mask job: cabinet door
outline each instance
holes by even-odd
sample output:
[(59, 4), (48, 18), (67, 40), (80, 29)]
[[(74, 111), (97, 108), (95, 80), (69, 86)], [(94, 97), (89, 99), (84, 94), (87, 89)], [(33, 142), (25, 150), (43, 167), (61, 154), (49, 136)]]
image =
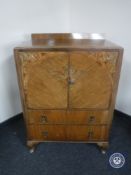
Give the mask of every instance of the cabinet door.
[(109, 107), (110, 103), (113, 86), (113, 79), (115, 71), (116, 61), (117, 61), (118, 53), (116, 52), (96, 51), (89, 51), (87, 52), (74, 52), (70, 53), (70, 76), (69, 97), (69, 104), (70, 108), (95, 108), (106, 109)]
[(21, 52), (20, 51), (19, 56), (22, 62), (21, 61), (22, 67), (22, 77), (23, 85), (25, 96), (25, 100), (28, 108), (37, 109), (41, 108), (44, 109), (54, 109), (59, 108), (59, 109), (68, 107), (67, 106), (67, 92), (68, 86), (67, 82), (68, 70), (68, 57), (66, 53), (62, 52), (49, 52), (33, 51), (31, 52), (27, 51), (25, 52)]

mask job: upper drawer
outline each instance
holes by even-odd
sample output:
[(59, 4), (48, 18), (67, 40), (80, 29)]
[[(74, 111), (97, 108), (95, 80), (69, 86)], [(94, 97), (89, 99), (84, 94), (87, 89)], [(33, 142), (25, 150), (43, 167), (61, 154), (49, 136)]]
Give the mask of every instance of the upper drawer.
[(67, 111), (66, 120), (67, 123), (72, 124), (90, 124), (88, 125), (99, 124), (97, 125), (102, 124), (108, 124), (109, 117), (108, 114), (108, 110), (98, 111), (79, 111), (73, 110), (75, 111), (71, 110), (73, 111)]
[(64, 111), (52, 110), (28, 110), (28, 123), (31, 124), (35, 124), (33, 123), (40, 124), (46, 124), (65, 123), (65, 117), (66, 113)]
[(54, 110), (28, 110), (28, 123), (31, 124), (35, 124), (33, 123), (40, 124), (80, 124), (84, 125), (86, 124), (90, 125), (101, 124), (108, 124), (109, 117), (108, 116), (108, 112), (107, 110), (103, 111), (68, 111), (60, 110), (62, 111)]

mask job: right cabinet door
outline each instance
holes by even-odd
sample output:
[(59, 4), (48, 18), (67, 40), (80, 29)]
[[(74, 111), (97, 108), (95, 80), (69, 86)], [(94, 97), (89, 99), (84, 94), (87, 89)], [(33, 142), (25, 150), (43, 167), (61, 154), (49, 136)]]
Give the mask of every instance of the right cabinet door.
[(113, 90), (113, 80), (116, 69), (116, 65), (118, 56), (118, 52), (116, 51), (88, 51), (86, 52), (83, 51), (79, 52), (71, 52), (70, 55), (70, 61), (69, 74), (70, 78), (69, 91), (69, 107), (72, 108), (93, 108), (108, 109), (110, 104), (112, 92)]

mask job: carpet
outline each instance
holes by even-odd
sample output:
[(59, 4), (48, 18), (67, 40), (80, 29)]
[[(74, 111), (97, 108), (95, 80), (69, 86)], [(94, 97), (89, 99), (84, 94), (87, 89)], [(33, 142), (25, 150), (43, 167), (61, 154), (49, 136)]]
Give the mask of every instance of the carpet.
[[(131, 117), (125, 116), (119, 112), (115, 112), (112, 126), (110, 136), (110, 145), (108, 151), (104, 156), (100, 151), (96, 144), (76, 143), (45, 143), (39, 144), (35, 152), (31, 154), (26, 146), (25, 135), (25, 128), (23, 120), (22, 114), (14, 119), (4, 123), (0, 125), (0, 175), (130, 175), (131, 173)], [(125, 158), (125, 164), (122, 168), (116, 169), (111, 167), (109, 163), (109, 158), (114, 152), (118, 152), (123, 154)]]

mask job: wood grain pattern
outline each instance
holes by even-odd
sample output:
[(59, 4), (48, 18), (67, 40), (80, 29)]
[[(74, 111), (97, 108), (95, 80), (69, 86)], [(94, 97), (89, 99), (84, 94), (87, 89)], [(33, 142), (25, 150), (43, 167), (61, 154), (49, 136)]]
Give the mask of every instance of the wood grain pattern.
[(81, 110), (83, 111), (75, 110), (69, 110), (71, 111), (67, 111), (66, 116), (66, 122), (67, 124), (82, 125), (108, 125), (109, 123), (109, 121), (108, 110), (99, 111), (87, 110), (88, 111)]
[(52, 108), (66, 108), (67, 106), (67, 91), (68, 85), (67, 87), (68, 62), (68, 58), (66, 53), (61, 52), (57, 53), (51, 52), (21, 52), (20, 55), (20, 59), (22, 59), (22, 68), (23, 78), (24, 90), (26, 98), (26, 101), (28, 108), (32, 108), (36, 109), (45, 108), (51, 109)]
[(72, 34), (32, 34), (32, 44), (15, 48), (14, 52), (17, 71), (23, 109), (27, 133), (27, 144), (30, 148), (34, 148), (34, 146), (40, 142), (47, 141), (91, 142), (96, 143), (105, 151), (108, 146), (108, 139), (112, 121), (120, 73), (122, 61), (123, 50), (121, 47), (106, 40), (94, 40), (85, 38), (89, 35), (80, 35), (84, 38), (78, 39), (74, 39)]
[(70, 100), (69, 104), (70, 108), (95, 108), (108, 109), (110, 104), (111, 98), (112, 89), (114, 85), (113, 78), (115, 71), (116, 62), (118, 57), (118, 52), (95, 52), (91, 51), (93, 52), (72, 52), (70, 55), (70, 78), (74, 83), (70, 85), (70, 91), (69, 89), (70, 95)]
[[(31, 39), (32, 37), (32, 43), (25, 43), (25, 45), (21, 45), (23, 46), (18, 48), (21, 50), (28, 50), (32, 49), (37, 50), (55, 50), (59, 51), (61, 50), (68, 51), (77, 50), (75, 51), (82, 50), (80, 51), (89, 49), (91, 50), (93, 49), (102, 50), (108, 50), (110, 49), (115, 50), (119, 50), (123, 49), (119, 46), (107, 40), (103, 39), (96, 39), (98, 40), (92, 39), (90, 38), (91, 34), (82, 33), (76, 34), (78, 35), (71, 33), (50, 33), (42, 34), (38, 33), (40, 34), (32, 34)], [(75, 36), (79, 36), (79, 40), (77, 37)]]
[(108, 139), (108, 127), (104, 126), (79, 126), (81, 125), (75, 126), (76, 125), (69, 126), (69, 124), (66, 128), (67, 134), (67, 140), (70, 141), (70, 140), (75, 141), (99, 141), (97, 140), (102, 141), (107, 141)]
[(40, 140), (47, 141), (65, 141), (66, 139), (66, 134), (65, 129), (66, 129), (65, 125), (29, 125), (28, 128), (29, 128), (28, 137), (29, 140), (35, 140), (39, 141), (37, 140), (42, 141)]
[(82, 125), (84, 126), (78, 125), (30, 125), (28, 126), (29, 130), (28, 137), (29, 140), (33, 140), (42, 141), (40, 140), (47, 141), (84, 141), (107, 141), (108, 139), (108, 133), (109, 135), (108, 128), (109, 130), (108, 126), (105, 125), (101, 126), (90, 126)]
[(54, 110), (28, 110), (28, 124), (59, 124), (66, 123), (66, 111)]
[(91, 125), (108, 125), (109, 123), (109, 119), (108, 112), (109, 114), (108, 110), (102, 111), (81, 111), (75, 110), (69, 111), (51, 110), (28, 110), (28, 124), (41, 124), (45, 125), (54, 124), (63, 124), (86, 125), (84, 124)]

